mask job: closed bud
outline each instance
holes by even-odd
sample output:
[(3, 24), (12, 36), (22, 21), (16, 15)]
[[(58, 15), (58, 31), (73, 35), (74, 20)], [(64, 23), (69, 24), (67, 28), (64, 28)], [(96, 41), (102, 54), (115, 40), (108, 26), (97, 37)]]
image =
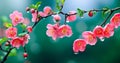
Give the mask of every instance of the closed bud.
[(91, 18), (93, 15), (93, 11), (91, 9), (88, 14)]
[(25, 52), (24, 51), (23, 57), (26, 59), (28, 56), (29, 55)]

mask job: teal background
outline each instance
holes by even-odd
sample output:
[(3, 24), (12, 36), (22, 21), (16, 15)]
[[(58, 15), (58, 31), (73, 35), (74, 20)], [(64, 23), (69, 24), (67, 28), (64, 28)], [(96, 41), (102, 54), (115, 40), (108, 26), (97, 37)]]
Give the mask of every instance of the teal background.
[[(91, 18), (87, 16), (87, 14), (84, 15), (84, 18), (82, 18), (78, 17), (76, 21), (69, 23), (68, 24), (72, 27), (73, 33), (73, 35), (72, 36), (68, 38), (66, 37), (62, 39), (58, 39), (55, 41), (52, 40), (50, 36), (49, 38), (46, 34), (46, 29), (47, 31), (46, 25), (49, 23), (54, 24), (52, 17), (46, 18), (48, 19), (43, 19), (35, 28), (33, 32), (29, 35), (31, 35), (31, 38), (29, 42), (26, 47), (29, 55), (28, 59), (25, 60), (22, 55), (23, 53), (23, 48), (20, 48), (17, 52), (17, 56), (9, 57), (6, 63), (120, 63), (120, 27), (117, 29), (115, 29), (115, 35), (110, 38), (104, 40), (106, 41), (102, 42), (99, 40), (98, 40), (96, 45), (94, 46), (87, 46), (85, 52), (75, 55), (72, 49), (72, 46), (75, 39), (80, 38), (81, 38), (81, 33), (84, 31), (92, 31), (95, 26), (101, 24), (104, 19), (101, 15), (101, 12), (100, 12), (95, 15), (95, 16)], [(31, 14), (27, 13), (26, 14), (25, 8), (31, 4), (35, 4), (36, 2), (41, 1), (42, 3), (39, 9), (41, 11), (45, 6), (49, 6), (53, 9), (55, 10), (55, 0), (0, 0), (0, 17), (3, 16), (7, 16), (15, 10), (17, 10), (23, 13), (23, 15), (31, 20)], [(120, 0), (102, 0), (98, 1), (94, 0), (66, 0), (65, 5), (63, 9), (64, 12), (68, 12), (70, 10), (76, 10), (78, 7), (84, 10), (88, 10), (96, 8), (98, 9), (102, 9), (103, 7), (107, 7), (111, 8), (120, 7)], [(64, 19), (64, 16), (61, 15), (62, 17), (61, 23), (63, 23)], [(120, 11), (116, 11), (116, 12), (120, 12)], [(33, 24), (31, 21), (31, 25)], [(110, 18), (108, 21), (109, 22)]]

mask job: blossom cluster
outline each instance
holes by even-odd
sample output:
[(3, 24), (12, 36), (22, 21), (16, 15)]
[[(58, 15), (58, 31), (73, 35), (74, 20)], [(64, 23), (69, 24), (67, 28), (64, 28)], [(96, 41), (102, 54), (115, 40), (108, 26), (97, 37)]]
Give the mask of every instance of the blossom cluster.
[[(28, 7), (27, 10), (28, 12), (29, 10), (32, 14), (32, 21), (34, 22), (38, 22), (41, 16), (41, 18), (43, 18), (52, 14), (53, 19), (55, 23), (54, 25), (50, 24), (47, 25), (47, 29), (48, 29), (46, 32), (46, 33), (50, 38), (51, 36), (53, 40), (56, 40), (58, 38), (62, 38), (66, 36), (67, 37), (73, 36), (72, 35), (72, 30), (70, 26), (65, 24), (61, 25), (60, 26), (60, 22), (61, 18), (59, 14), (54, 14), (54, 13), (50, 7), (48, 6), (44, 7), (44, 10), (43, 11), (39, 11), (38, 13), (38, 11), (34, 9), (29, 9), (28, 11)], [(76, 19), (76, 15), (70, 15), (66, 17), (66, 20), (70, 22), (77, 20)], [(75, 11), (71, 11), (67, 14), (72, 14), (77, 13)]]
[(81, 52), (85, 51), (86, 47), (86, 45), (91, 45), (92, 46), (96, 44), (97, 40), (98, 37), (101, 41), (104, 41), (104, 38), (111, 38), (109, 37), (113, 36), (114, 32), (114, 29), (119, 27), (120, 25), (120, 13), (116, 13), (111, 19), (109, 24), (108, 22), (105, 26), (105, 27), (100, 26), (96, 26), (93, 30), (94, 31), (86, 31), (82, 33), (82, 35), (83, 39), (76, 39), (73, 44), (73, 50), (76, 54), (77, 53), (80, 51)]
[(61, 25), (61, 26), (58, 24), (53, 24), (55, 25), (48, 24), (47, 27), (48, 30), (46, 32), (47, 35), (53, 38), (53, 40), (56, 40), (58, 38), (62, 38), (66, 36), (69, 37), (72, 35), (72, 30), (70, 26), (68, 25)]
[[(32, 33), (32, 26), (28, 26), (29, 24), (29, 20), (28, 19), (23, 17), (22, 13), (18, 11), (14, 11), (14, 12), (9, 15), (11, 16), (9, 16), (12, 22), (11, 21), (11, 26), (6, 27), (7, 29), (5, 31), (5, 35), (8, 40), (7, 41), (5, 45), (7, 46), (11, 45), (13, 48), (17, 48), (17, 50), (20, 46), (24, 47), (27, 43), (28, 45), (28, 42), (30, 38), (29, 34), (31, 31)], [(20, 25), (24, 27), (24, 28), (21, 29), (24, 30), (23, 32), (19, 33), (18, 34), (18, 30), (17, 26)], [(24, 58), (28, 58), (26, 57), (28, 56), (26, 50), (23, 55)], [(27, 32), (29, 33), (26, 33), (25, 33), (25, 30)]]
[[(18, 36), (17, 33), (18, 35), (18, 30), (16, 26), (19, 24), (22, 24), (27, 25), (25, 22), (26, 19), (24, 18), (23, 17), (22, 13), (17, 11), (14, 11), (11, 15), (10, 13), (10, 18), (12, 21), (12, 26), (8, 27), (8, 29), (6, 29), (5, 33), (7, 38), (11, 39), (9, 41), (9, 43), (14, 47), (19, 48), (21, 46), (26, 46), (24, 45), (28, 43), (28, 41), (29, 37), (30, 39), (29, 34), (25, 34), (22, 36)], [(31, 26), (29, 26), (25, 29), (29, 31), (27, 32), (32, 32), (32, 30)]]

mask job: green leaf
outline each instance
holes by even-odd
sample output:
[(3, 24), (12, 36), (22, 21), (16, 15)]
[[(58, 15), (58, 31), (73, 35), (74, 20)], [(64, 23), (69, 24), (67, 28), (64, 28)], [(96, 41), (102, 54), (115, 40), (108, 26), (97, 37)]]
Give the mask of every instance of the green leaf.
[(65, 0), (61, 0), (61, 4), (64, 5)]
[(104, 7), (103, 10), (105, 11), (102, 11), (102, 17), (105, 17), (110, 11), (111, 10), (107, 7)]
[(25, 24), (21, 23), (20, 26), (23, 28), (21, 29), (26, 29), (27, 26)]
[(9, 39), (5, 37), (4, 37), (0, 39), (0, 44), (1, 44), (7, 41)]
[(29, 6), (29, 7), (34, 9), (35, 7), (35, 5), (33, 4)]
[(56, 2), (56, 6), (57, 10), (59, 10), (60, 12), (61, 7), (58, 2), (57, 4)]
[(30, 8), (38, 10), (39, 6), (40, 8), (41, 2), (37, 2), (36, 4), (32, 4), (30, 7)]
[(23, 35), (27, 34), (27, 32), (22, 33), (18, 34), (18, 36), (25, 36)]
[(12, 25), (12, 24), (8, 22), (6, 22), (5, 21), (4, 26), (8, 28), (13, 26)]
[(96, 13), (96, 11), (93, 11), (93, 15), (97, 14)]
[(14, 47), (14, 50), (13, 48), (9, 55), (10, 56), (16, 56), (17, 55), (17, 51)]
[(84, 11), (78, 8), (77, 11), (78, 16), (83, 17), (84, 13)]
[(37, 2), (36, 5), (38, 8), (41, 4), (41, 2)]

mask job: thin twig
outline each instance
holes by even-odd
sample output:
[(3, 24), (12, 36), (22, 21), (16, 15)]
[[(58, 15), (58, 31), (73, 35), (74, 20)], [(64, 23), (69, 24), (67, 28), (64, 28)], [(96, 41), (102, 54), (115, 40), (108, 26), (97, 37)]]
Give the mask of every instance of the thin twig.
[(6, 55), (4, 57), (2, 61), (0, 62), (3, 63), (7, 60), (7, 58), (13, 48), (10, 48)]

